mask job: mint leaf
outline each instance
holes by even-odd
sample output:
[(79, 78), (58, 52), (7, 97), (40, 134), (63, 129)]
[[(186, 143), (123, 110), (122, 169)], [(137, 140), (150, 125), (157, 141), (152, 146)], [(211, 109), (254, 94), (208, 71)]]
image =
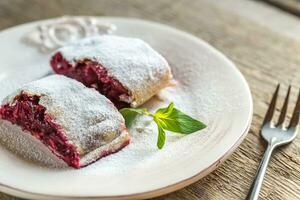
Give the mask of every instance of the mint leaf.
[(167, 106), (169, 107), (163, 108), (158, 109), (155, 113), (157, 115), (158, 113), (158, 115), (166, 117), (170, 115), (172, 112), (174, 108), (174, 103), (172, 102)]
[(158, 134), (157, 147), (160, 149), (162, 149), (165, 144), (166, 137), (165, 132), (160, 125), (157, 124), (158, 128)]
[(142, 115), (146, 115), (152, 118), (157, 125), (158, 129), (158, 133), (157, 148), (162, 149), (165, 144), (166, 140), (166, 135), (165, 130), (169, 131), (184, 134), (189, 134), (197, 131), (202, 129), (206, 127), (206, 125), (175, 108), (173, 103), (171, 103), (165, 108), (161, 108), (157, 110), (154, 114), (150, 113), (147, 109), (143, 108), (124, 108), (119, 111), (123, 116), (125, 120), (126, 126), (128, 128), (131, 126), (135, 118), (138, 114)]
[(125, 120), (126, 127), (129, 128), (132, 124), (132, 123), (137, 115), (139, 114), (144, 115), (142, 114), (146, 115), (150, 115), (150, 113), (146, 110), (148, 109), (142, 108), (143, 109), (129, 108), (124, 108), (118, 111), (123, 115), (123, 116)]
[(174, 107), (173, 103), (170, 103), (169, 107), (159, 109), (155, 112), (154, 117), (154, 121), (158, 124), (164, 129), (170, 131), (183, 134), (189, 134), (197, 131), (202, 129), (206, 127), (206, 125), (199, 121), (187, 115)]

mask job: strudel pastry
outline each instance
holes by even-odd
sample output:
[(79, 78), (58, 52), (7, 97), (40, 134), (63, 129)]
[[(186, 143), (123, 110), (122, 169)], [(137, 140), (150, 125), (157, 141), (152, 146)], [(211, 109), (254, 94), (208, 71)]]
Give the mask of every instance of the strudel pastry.
[(51, 65), (54, 71), (58, 74), (64, 75), (77, 80), (81, 82), (88, 87), (94, 88), (111, 100), (118, 108), (127, 107), (136, 107), (142, 104), (163, 88), (169, 85), (172, 78), (171, 70), (165, 58), (164, 58), (146, 43), (140, 39), (115, 36), (98, 36), (96, 37), (86, 38), (75, 43), (61, 48), (54, 54), (51, 60)]
[(26, 132), (34, 137), (35, 141), (41, 143), (51, 150), (52, 153), (72, 167), (77, 168), (87, 165), (102, 157), (118, 151), (129, 144), (130, 137), (125, 126), (124, 120), (122, 116), (111, 102), (110, 100), (100, 94), (96, 91), (86, 87), (78, 81), (59, 75), (53, 75), (27, 84), (3, 100), (3, 104), (0, 108), (0, 116), (2, 120), (6, 120), (20, 127)]

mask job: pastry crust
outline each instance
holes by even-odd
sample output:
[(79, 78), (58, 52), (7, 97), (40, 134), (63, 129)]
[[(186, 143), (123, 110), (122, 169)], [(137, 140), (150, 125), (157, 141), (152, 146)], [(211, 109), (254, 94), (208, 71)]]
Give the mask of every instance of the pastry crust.
[[(108, 154), (116, 152), (129, 143), (130, 137), (127, 131), (123, 117), (108, 99), (94, 90), (87, 88), (81, 83), (67, 77), (58, 75), (53, 75), (48, 77), (26, 84), (14, 93), (3, 100), (3, 104), (13, 105), (15, 97), (23, 92), (27, 95), (34, 95), (39, 97), (39, 105), (40, 105), (46, 108), (45, 114), (49, 116), (58, 124), (66, 138), (68, 143), (74, 146), (80, 158), (80, 166), (71, 166), (76, 168), (85, 166)], [(57, 154), (57, 152), (52, 153)]]
[[(164, 58), (146, 43), (140, 39), (115, 36), (109, 35), (111, 36), (102, 36), (87, 38), (68, 46), (60, 48), (57, 53), (60, 53), (67, 62), (74, 68), (75, 68), (78, 63), (88, 60), (99, 63), (102, 66), (107, 70), (109, 76), (112, 77), (121, 83), (128, 91), (130, 98), (127, 98), (123, 96), (120, 97), (120, 101), (130, 103), (131, 107), (136, 107), (142, 104), (154, 95), (160, 90), (169, 85), (172, 78), (171, 70), (165, 58)], [(59, 69), (54, 71), (59, 71)]]

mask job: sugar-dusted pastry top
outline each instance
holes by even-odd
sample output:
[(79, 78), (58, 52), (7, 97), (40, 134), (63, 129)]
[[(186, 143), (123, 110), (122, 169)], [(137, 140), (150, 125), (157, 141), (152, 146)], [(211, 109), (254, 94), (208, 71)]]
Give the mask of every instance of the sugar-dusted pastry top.
[(90, 60), (95, 61), (104, 66), (108, 73), (108, 75), (118, 80), (129, 92), (132, 97), (131, 106), (135, 107), (143, 103), (150, 98), (161, 89), (167, 86), (172, 78), (171, 70), (166, 60), (146, 43), (140, 39), (115, 36), (109, 35), (111, 36), (102, 36), (87, 38), (79, 41), (71, 45), (63, 47), (58, 50), (69, 63), (75, 67), (77, 61)]
[[(124, 123), (123, 117), (109, 100), (94, 90), (86, 87), (81, 83), (69, 78), (59, 75), (53, 75), (48, 77), (26, 84), (13, 94), (3, 100), (3, 104), (12, 103), (15, 96), (22, 92), (32, 95), (36, 95), (40, 96), (39, 104), (46, 108), (46, 114), (50, 115), (62, 128), (69, 142), (75, 146), (81, 157), (103, 146), (108, 145), (115, 139), (119, 137), (122, 133), (127, 132)], [(89, 160), (93, 160), (93, 158), (88, 158)]]

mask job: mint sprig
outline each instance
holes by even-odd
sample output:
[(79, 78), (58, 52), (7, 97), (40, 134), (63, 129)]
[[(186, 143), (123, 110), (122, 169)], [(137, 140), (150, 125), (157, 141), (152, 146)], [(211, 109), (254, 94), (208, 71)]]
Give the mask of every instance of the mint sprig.
[(125, 120), (126, 126), (129, 128), (137, 115), (145, 115), (151, 117), (157, 125), (158, 129), (158, 135), (157, 148), (162, 149), (164, 145), (166, 140), (166, 136), (165, 131), (169, 131), (182, 134), (189, 134), (205, 128), (206, 126), (205, 124), (191, 117), (186, 114), (175, 108), (173, 102), (167, 107), (158, 109), (154, 114), (150, 113), (147, 109), (143, 108), (124, 108), (120, 110), (120, 111), (123, 116)]

